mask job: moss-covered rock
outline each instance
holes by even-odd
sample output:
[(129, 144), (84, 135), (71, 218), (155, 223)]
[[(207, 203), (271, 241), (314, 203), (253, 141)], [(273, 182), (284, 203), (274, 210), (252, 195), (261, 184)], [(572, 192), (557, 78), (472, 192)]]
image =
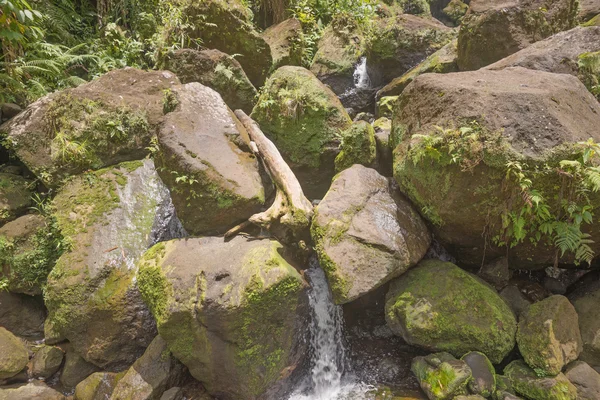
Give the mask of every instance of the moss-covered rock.
[(425, 357), (417, 357), (412, 361), (411, 370), (418, 380), (421, 387), (430, 400), (451, 400), (456, 396), (468, 394), (467, 386), (472, 377), (470, 368), (464, 361), (458, 360), (448, 353), (443, 352), (429, 355)]
[(7, 289), (14, 293), (22, 293), (30, 295), (40, 295), (50, 272), (63, 251), (62, 236), (54, 224), (52, 218), (46, 218), (40, 215), (30, 214), (21, 217), (3, 226), (0, 230), (0, 280), (4, 279), (7, 285)]
[(27, 364), (29, 359), (29, 354), (24, 343), (10, 332), (3, 327), (0, 327), (0, 380), (13, 377), (23, 370)]
[[(554, 247), (546, 244), (552, 239), (544, 235), (536, 239), (535, 226), (529, 226), (524, 241), (503, 231), (503, 220), (510, 212), (519, 213), (523, 204), (516, 200), (517, 178), (507, 178), (508, 165), (524, 168), (524, 174), (546, 201), (552, 215), (560, 214), (556, 183), (559, 179), (556, 170), (562, 160), (580, 159), (583, 149), (580, 143), (589, 139), (600, 140), (600, 105), (577, 78), (563, 74), (555, 74), (516, 67), (495, 71), (484, 70), (445, 74), (427, 74), (417, 77), (403, 92), (396, 103), (392, 125), (392, 140), (398, 145), (395, 150), (394, 175), (403, 190), (429, 221), (433, 223), (436, 236), (462, 264), (480, 267), (485, 257), (488, 261), (508, 254), (509, 263), (522, 269), (546, 267), (554, 262)], [(590, 247), (599, 251), (600, 226), (587, 225), (594, 241)], [(564, 264), (573, 263), (574, 254), (567, 251), (559, 261)], [(513, 247), (495, 247), (503, 239), (509, 240)]]
[(60, 384), (66, 389), (70, 390), (76, 387), (81, 382), (100, 369), (96, 366), (88, 362), (78, 354), (70, 343), (60, 345), (65, 351), (65, 361), (60, 374)]
[(337, 173), (356, 164), (360, 164), (368, 167), (373, 165), (376, 160), (377, 154), (376, 150), (375, 135), (372, 125), (364, 121), (359, 121), (352, 124), (350, 128), (342, 133), (340, 152), (335, 160), (335, 168)]
[(213, 89), (220, 94), (224, 101), (232, 110), (241, 109), (247, 113), (251, 112), (255, 104), (258, 93), (256, 89), (249, 80), (237, 59), (218, 50), (213, 49), (207, 50), (181, 49), (168, 56), (165, 61), (165, 68), (175, 73), (183, 84), (193, 82), (198, 82)]
[(97, 171), (73, 178), (66, 184), (53, 200), (54, 216), (69, 248), (59, 259), (49, 278), (45, 293), (45, 302), (49, 312), (48, 320), (58, 335), (67, 338), (85, 359), (101, 367), (119, 369), (127, 367), (138, 358), (153, 338), (156, 332), (153, 319), (139, 295), (135, 282), (136, 262), (146, 249), (158, 241), (181, 236), (183, 232), (176, 218), (167, 187), (163, 186), (151, 160), (122, 163), (115, 167)]
[(448, 4), (443, 10), (444, 15), (449, 19), (456, 25), (460, 24), (465, 14), (467, 13), (469, 6), (460, 0), (451, 0)]
[(215, 91), (198, 83), (192, 83), (173, 88), (173, 95), (178, 100), (175, 109), (167, 115), (158, 135), (158, 152), (155, 158), (160, 176), (170, 190), (177, 214), (186, 230), (192, 234), (221, 233), (258, 212), (265, 201), (265, 192), (262, 184), (257, 161), (249, 151), (241, 150), (240, 146), (249, 141), (246, 130)]
[(295, 66), (302, 66), (305, 50), (305, 40), (301, 24), (299, 20), (295, 18), (291, 18), (272, 26), (265, 30), (261, 35), (264, 40), (269, 44), (273, 58), (273, 69), (277, 69), (282, 66), (288, 65)]
[(115, 387), (119, 380), (124, 374), (124, 372), (120, 373), (102, 372), (95, 372), (82, 381), (76, 386), (74, 395), (77, 400), (105, 400), (110, 398)]
[(334, 173), (334, 159), (337, 154), (342, 132), (351, 125), (351, 120), (341, 103), (334, 93), (322, 83), (309, 71), (300, 67), (286, 66), (277, 70), (269, 79), (251, 116), (258, 122), (261, 128), (275, 144), (296, 174), (309, 198), (322, 196), (328, 188)]
[(47, 186), (56, 188), (64, 178), (91, 169), (97, 169), (121, 162), (145, 158), (153, 136), (163, 114), (163, 91), (178, 83), (177, 76), (167, 71), (143, 71), (131, 68), (110, 72), (91, 82), (74, 88), (54, 93), (31, 104), (25, 111), (2, 126), (0, 131), (8, 133), (7, 141), (10, 147), (24, 164)]
[(401, 274), (414, 265), (422, 258), (429, 247), (431, 240), (428, 230), (421, 218), (412, 207), (395, 189), (386, 178), (380, 175), (374, 170), (357, 164), (340, 173), (335, 179), (328, 193), (316, 208), (311, 229), (320, 263), (326, 273), (336, 304), (347, 303), (373, 290)]
[(0, 226), (5, 223), (15, 219), (20, 215), (24, 214), (33, 203), (31, 198), (32, 194), (30, 187), (32, 183), (21, 176), (8, 173), (0, 173)]
[(600, 303), (600, 282), (591, 281), (579, 287), (573, 292), (569, 294), (569, 298), (576, 310), (578, 317), (580, 331), (583, 344), (583, 350), (580, 355), (580, 360), (584, 361), (594, 366), (600, 366), (600, 318), (598, 318), (598, 306)]
[(522, 361), (518, 360), (510, 363), (504, 370), (504, 375), (509, 378), (510, 382), (517, 393), (530, 399), (543, 400), (575, 400), (577, 397), (577, 391), (574, 385), (570, 383), (563, 373), (553, 376), (538, 376), (535, 371), (530, 368)]
[(592, 18), (588, 21), (583, 24), (583, 26), (589, 27), (594, 26), (600, 26), (600, 14), (599, 14)]
[(239, 61), (251, 82), (257, 87), (262, 86), (272, 66), (273, 60), (270, 47), (254, 28), (249, 17), (252, 15), (240, 0), (205, 0), (201, 1), (189, 0), (184, 0), (177, 6), (182, 15), (186, 16), (188, 23), (181, 27), (182, 33), (193, 39), (199, 39), (204, 47), (216, 49), (231, 55), (240, 54)]
[(468, 382), (468, 387), (471, 393), (478, 394), (486, 398), (490, 397), (496, 392), (496, 381), (495, 368), (485, 354), (478, 352), (469, 352), (460, 358), (469, 366), (472, 372), (472, 379)]
[(461, 70), (475, 70), (497, 61), (553, 34), (573, 28), (576, 24), (579, 0), (555, 0), (547, 1), (537, 0), (531, 1), (511, 0), (500, 3), (493, 0), (471, 0), (469, 13), (463, 18), (458, 39), (458, 64)]
[(532, 305), (528, 309), (520, 319), (517, 335), (517, 343), (526, 363), (539, 374), (548, 375), (557, 375), (566, 364), (577, 359), (582, 350), (582, 341), (579, 329), (577, 311), (565, 296), (554, 295)]
[(147, 252), (140, 262), (137, 278), (141, 293), (157, 321), (159, 333), (175, 357), (188, 367), (193, 377), (202, 382), (211, 395), (227, 400), (258, 398), (268, 390), (276, 399), (290, 377), (290, 372), (300, 365), (305, 356), (306, 344), (304, 340), (307, 312), (307, 298), (304, 279), (282, 256), (283, 247), (273, 240), (246, 240), (240, 236), (226, 243), (221, 237), (169, 241), (156, 245)]
[(454, 31), (433, 18), (404, 14), (375, 20), (372, 29), (367, 46), (367, 65), (372, 82), (375, 86), (388, 83), (393, 79), (401, 76), (430, 55), (440, 49), (455, 37)]
[(32, 359), (30, 375), (31, 377), (45, 379), (49, 378), (58, 371), (62, 364), (64, 356), (64, 352), (58, 347), (44, 345), (44, 346), (37, 350)]
[(515, 345), (516, 323), (515, 318), (511, 310), (495, 291), (473, 275), (452, 264), (436, 260), (425, 260), (392, 282), (386, 298), (386, 319), (389, 327), (398, 335), (402, 336), (408, 343), (436, 351), (446, 351), (456, 356), (461, 356), (469, 351), (479, 351), (487, 355), (493, 363), (500, 363)]

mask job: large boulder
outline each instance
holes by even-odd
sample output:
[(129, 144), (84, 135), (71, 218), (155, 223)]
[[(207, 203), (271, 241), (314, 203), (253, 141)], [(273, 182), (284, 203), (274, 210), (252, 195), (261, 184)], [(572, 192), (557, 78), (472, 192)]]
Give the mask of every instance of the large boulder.
[(577, 388), (561, 373), (555, 376), (550, 376), (538, 375), (533, 369), (529, 368), (525, 362), (518, 360), (512, 362), (504, 368), (504, 374), (509, 380), (512, 386), (517, 393), (529, 399), (544, 400), (577, 400)]
[(472, 0), (467, 14), (462, 21), (458, 39), (458, 65), (461, 70), (475, 70), (495, 62), (553, 34), (573, 28), (577, 24), (578, 0), (507, 0), (499, 2), (495, 0)]
[[(525, 219), (525, 231), (516, 232), (512, 221), (520, 224), (517, 217), (526, 203), (514, 200), (523, 182), (528, 193), (541, 194), (552, 217), (546, 217), (550, 222), (563, 212), (555, 184), (560, 178), (561, 160), (581, 160), (586, 145), (580, 143), (591, 138), (600, 142), (600, 105), (577, 78), (569, 75), (535, 71), (517, 67), (494, 71), (485, 70), (445, 74), (427, 74), (417, 77), (404, 91), (395, 104), (392, 135), (398, 145), (395, 150), (394, 175), (403, 190), (428, 220), (434, 224), (436, 237), (462, 264), (480, 266), (485, 256), (492, 260), (508, 253), (509, 264), (521, 269), (546, 267), (553, 264), (555, 255), (553, 247), (544, 245), (554, 236), (543, 234), (531, 220)], [(573, 263), (574, 253), (568, 251), (558, 257), (561, 263)], [(600, 235), (600, 225), (584, 225), (594, 237)], [(599, 245), (596, 240), (589, 248), (599, 250)], [(588, 185), (583, 179), (579, 185)]]
[(61, 235), (51, 221), (38, 214), (29, 214), (10, 222), (0, 228), (0, 279), (4, 279), (8, 285), (7, 289), (14, 293), (23, 293), (33, 296), (42, 294), (42, 288), (45, 284), (48, 275), (54, 266), (64, 247)]
[(255, 104), (258, 93), (256, 89), (252, 84), (238, 61), (233, 57), (218, 50), (213, 49), (207, 50), (181, 49), (169, 54), (165, 62), (165, 68), (175, 73), (183, 84), (194, 82), (198, 82), (213, 89), (220, 94), (224, 101), (232, 110), (241, 109), (248, 113), (250, 113)]
[(458, 360), (448, 353), (443, 352), (421, 357), (417, 357), (412, 361), (411, 370), (416, 377), (422, 389), (431, 400), (445, 400), (454, 399), (455, 396), (464, 395), (468, 393), (467, 385), (472, 378), (472, 372), (468, 365), (462, 360)]
[(29, 359), (29, 354), (23, 341), (22, 341), (4, 328), (5, 327), (0, 327), (0, 380), (13, 377), (23, 370), (27, 364)]
[(268, 137), (272, 140), (296, 174), (308, 198), (319, 198), (327, 191), (334, 173), (334, 160), (338, 152), (341, 132), (348, 128), (352, 121), (339, 100), (333, 92), (316, 78), (311, 72), (301, 67), (285, 66), (277, 70), (269, 79), (251, 115)]
[(137, 278), (141, 293), (156, 319), (160, 336), (165, 340), (174, 356), (187, 366), (192, 376), (203, 383), (210, 394), (224, 400), (254, 399), (266, 394), (279, 399), (295, 368), (300, 371), (306, 352), (305, 332), (307, 312), (306, 284), (301, 276), (282, 256), (283, 247), (274, 240), (248, 240), (238, 237), (228, 242), (216, 237), (161, 242), (147, 252), (141, 261)]
[(46, 313), (42, 298), (21, 294), (15, 294), (4, 290), (0, 290), (0, 325), (20, 337), (28, 339), (38, 340), (44, 338), (44, 321), (46, 317)]
[(190, 83), (182, 86), (174, 87), (172, 91), (174, 110), (167, 114), (158, 135), (158, 152), (155, 157), (159, 173), (162, 179), (169, 188), (178, 215), (187, 231), (193, 234), (201, 234), (209, 232), (224, 232), (241, 220), (245, 220), (260, 210), (265, 200), (265, 194), (260, 175), (257, 161), (250, 152), (240, 149), (240, 145), (249, 141), (247, 133), (242, 125), (223, 101), (217, 92), (198, 83)]
[(110, 398), (112, 400), (152, 400), (157, 399), (168, 389), (179, 384), (183, 377), (184, 368), (182, 364), (172, 357), (167, 347), (167, 343), (158, 335), (148, 347), (145, 352), (127, 371), (122, 378), (119, 379), (114, 389)]
[(598, 307), (600, 307), (600, 282), (597, 281), (588, 283), (580, 287), (570, 294), (569, 298), (577, 311), (580, 331), (583, 344), (583, 350), (580, 355), (580, 359), (595, 367), (600, 367), (600, 318), (598, 318)]
[(305, 47), (305, 41), (301, 23), (297, 18), (291, 18), (270, 27), (261, 34), (262, 38), (269, 44), (273, 58), (273, 70), (285, 65), (301, 66), (303, 62)]
[(272, 66), (273, 59), (269, 45), (254, 28), (247, 14), (249, 10), (243, 6), (239, 0), (205, 0), (201, 1), (189, 0), (183, 0), (178, 7), (182, 15), (186, 17), (188, 23), (181, 28), (182, 32), (192, 39), (199, 39), (204, 47), (217, 49), (231, 55), (236, 54), (240, 55), (239, 61), (251, 82), (257, 87), (262, 86)]
[(0, 387), (0, 400), (29, 400), (33, 399), (38, 400), (65, 400), (66, 398), (63, 394), (54, 389), (49, 387), (44, 382), (34, 381), (25, 385)]
[[(33, 203), (31, 199), (32, 193), (30, 186), (32, 182), (19, 175), (0, 172), (0, 225), (12, 220), (20, 215), (24, 214)], [(2, 132), (2, 128), (0, 128), (0, 133)]]
[(130, 68), (110, 72), (91, 82), (74, 88), (51, 94), (33, 103), (22, 113), (0, 127), (0, 131), (8, 133), (7, 143), (25, 165), (47, 186), (58, 186), (63, 178), (91, 169), (97, 169), (125, 161), (140, 159), (147, 155), (152, 138), (163, 114), (164, 91), (178, 82), (177, 77), (169, 71), (143, 71)]
[(427, 251), (431, 242), (431, 237), (425, 224), (419, 215), (397, 190), (395, 185), (376, 171), (360, 165), (354, 165), (337, 176), (327, 194), (316, 208), (311, 231), (321, 266), (325, 271), (336, 303), (340, 304), (349, 302), (377, 288), (394, 278), (400, 275), (420, 261)]
[(577, 400), (595, 400), (600, 398), (600, 373), (599, 373), (586, 363), (582, 361), (575, 361), (568, 365), (564, 373), (566, 377), (577, 389)]
[(140, 297), (135, 281), (136, 263), (145, 250), (158, 241), (182, 236), (183, 232), (170, 199), (168, 190), (161, 182), (151, 160), (126, 163), (73, 178), (65, 185), (53, 200), (57, 223), (70, 248), (59, 259), (49, 277), (45, 293), (45, 300), (52, 329), (72, 343), (76, 351), (87, 360), (103, 368), (122, 369), (132, 364), (142, 353), (156, 334), (154, 320)]
[(423, 17), (405, 14), (374, 20), (373, 32), (368, 43), (366, 52), (368, 69), (373, 85), (377, 86), (388, 83), (393, 79), (401, 76), (430, 55), (451, 41), (455, 36), (455, 32), (438, 21), (429, 17)]
[(520, 352), (529, 366), (540, 373), (548, 375), (555, 375), (561, 372), (564, 366), (577, 359), (582, 350), (582, 341), (579, 328), (577, 314), (573, 306), (566, 297), (559, 295), (554, 295), (532, 305), (528, 309), (520, 318), (517, 335), (517, 342)]
[(517, 327), (515, 317), (508, 306), (493, 289), (471, 274), (450, 263), (430, 259), (422, 262), (392, 282), (386, 298), (386, 318), (388, 325), (395, 334), (402, 336), (407, 343), (420, 346), (435, 351), (446, 351), (458, 357), (470, 351), (481, 351), (494, 363), (500, 363), (514, 347)]

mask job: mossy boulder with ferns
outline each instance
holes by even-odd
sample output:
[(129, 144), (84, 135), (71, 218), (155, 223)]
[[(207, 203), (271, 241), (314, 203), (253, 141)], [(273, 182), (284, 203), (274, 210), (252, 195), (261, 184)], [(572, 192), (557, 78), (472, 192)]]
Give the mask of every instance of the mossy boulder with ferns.
[(7, 134), (6, 143), (21, 161), (48, 187), (58, 187), (63, 179), (90, 169), (98, 169), (121, 162), (141, 159), (149, 153), (147, 149), (163, 114), (163, 91), (180, 82), (173, 73), (166, 71), (153, 71), (147, 72), (130, 68), (110, 72), (91, 82), (75, 88), (53, 93), (33, 103), (23, 112), (0, 127), (0, 131)]
[(392, 138), (395, 148), (394, 175), (403, 190), (433, 225), (436, 236), (461, 263), (480, 266), (484, 258), (490, 260), (506, 254), (514, 268), (540, 268), (557, 263), (567, 265), (577, 262), (589, 262), (600, 247), (600, 228), (591, 221), (598, 202), (596, 191), (600, 188), (600, 176), (597, 141), (600, 141), (600, 105), (576, 77), (520, 68), (508, 68), (502, 70), (420, 75), (407, 87), (397, 101), (393, 119)]
[(275, 398), (280, 398), (295, 375), (293, 371), (299, 371), (306, 354), (306, 342), (304, 338), (308, 315), (306, 283), (296, 269), (286, 261), (284, 248), (273, 239), (248, 240), (239, 236), (227, 243), (218, 237), (201, 238), (169, 241), (155, 245), (140, 259), (137, 279), (142, 296), (156, 319), (160, 336), (164, 339), (173, 355), (189, 368), (191, 375), (201, 382), (211, 395), (226, 400), (233, 400), (262, 398), (267, 392)]
[(78, 354), (96, 366), (118, 370), (125, 368), (138, 358), (156, 334), (155, 322), (140, 296), (135, 281), (136, 263), (147, 248), (159, 241), (183, 235), (183, 231), (175, 216), (168, 189), (162, 184), (151, 160), (130, 162), (71, 178), (58, 193), (52, 203), (58, 228), (63, 236), (67, 249), (58, 260), (48, 279), (45, 295), (45, 303), (49, 311), (47, 326), (60, 336), (69, 340)]
[(307, 49), (304, 35), (301, 23), (297, 18), (291, 18), (270, 27), (261, 34), (262, 38), (269, 44), (273, 58), (273, 69), (277, 69), (282, 66), (288, 65), (295, 66), (300, 66), (304, 64)]
[(309, 198), (322, 196), (326, 191), (334, 174), (334, 160), (338, 153), (342, 132), (348, 128), (352, 122), (348, 114), (335, 94), (309, 71), (301, 67), (286, 66), (277, 70), (268, 80), (251, 115), (265, 133), (275, 144), (296, 174)]
[(366, 121), (359, 121), (353, 123), (350, 128), (343, 132), (340, 148), (340, 152), (335, 160), (335, 167), (338, 172), (350, 167), (355, 164), (360, 164), (368, 167), (373, 166), (377, 158), (377, 152), (374, 127)]

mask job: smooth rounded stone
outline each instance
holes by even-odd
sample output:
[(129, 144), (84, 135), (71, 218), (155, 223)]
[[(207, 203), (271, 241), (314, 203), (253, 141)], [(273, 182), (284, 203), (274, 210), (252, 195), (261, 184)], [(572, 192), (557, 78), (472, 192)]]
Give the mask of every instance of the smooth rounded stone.
[(197, 82), (209, 87), (219, 93), (225, 102), (232, 110), (241, 109), (248, 113), (250, 113), (255, 104), (255, 98), (259, 94), (246, 75), (238, 60), (227, 54), (215, 49), (200, 50), (190, 49), (180, 49), (168, 55), (165, 61), (165, 68), (175, 73), (183, 84)]
[(182, 389), (179, 387), (174, 387), (164, 392), (162, 396), (161, 395), (160, 400), (180, 400), (183, 398)]
[(354, 165), (337, 176), (327, 194), (315, 209), (311, 230), (320, 263), (326, 273), (336, 304), (342, 304), (354, 300), (400, 275), (421, 260), (431, 243), (431, 237), (426, 226), (420, 216), (402, 196), (391, 182), (374, 170), (360, 165)]
[(8, 133), (7, 141), (10, 148), (36, 177), (48, 187), (59, 187), (65, 177), (79, 174), (90, 169), (97, 169), (126, 161), (142, 159), (148, 154), (152, 139), (163, 115), (164, 91), (180, 81), (170, 71), (144, 71), (132, 68), (126, 68), (109, 72), (90, 82), (77, 87), (56, 92), (44, 97), (29, 105), (25, 111), (0, 127), (0, 131)]
[(478, 276), (495, 287), (497, 290), (501, 290), (507, 285), (511, 277), (511, 272), (509, 266), (508, 260), (506, 257), (502, 257), (485, 264), (484, 264), (478, 273)]
[(412, 360), (411, 370), (416, 377), (422, 389), (427, 395), (430, 400), (446, 400), (457, 398), (454, 396), (464, 395), (468, 394), (467, 386), (472, 375), (469, 367), (463, 360), (458, 360), (448, 353), (443, 352), (421, 357), (417, 357)]
[(293, 370), (299, 370), (307, 351), (305, 339), (308, 313), (306, 284), (302, 277), (282, 256), (283, 248), (278, 242), (266, 239), (252, 241), (239, 236), (227, 242), (219, 237), (196, 238), (159, 243), (148, 251), (140, 262), (137, 280), (143, 297), (156, 319), (160, 336), (164, 339), (174, 356), (187, 366), (192, 376), (201, 382), (210, 394), (224, 400), (254, 399), (263, 395), (278, 398), (294, 378)]
[(416, 65), (422, 62), (429, 56), (453, 40), (456, 35), (454, 30), (447, 27), (437, 20), (430, 17), (405, 14), (398, 14), (387, 18), (381, 18), (374, 21), (371, 34), (366, 53), (368, 70), (373, 86), (378, 86), (388, 83), (394, 79), (400, 77)]
[(32, 364), (30, 373), (31, 377), (40, 379), (47, 379), (54, 375), (59, 369), (62, 364), (64, 356), (64, 352), (60, 348), (52, 346), (42, 346), (34, 355), (32, 359)]
[(193, 39), (199, 39), (204, 47), (218, 50), (231, 55), (238, 54), (240, 63), (244, 69), (248, 77), (255, 87), (262, 86), (270, 71), (273, 61), (271, 50), (268, 44), (253, 27), (251, 13), (244, 3), (238, 0), (207, 0), (199, 1), (186, 0), (178, 4), (177, 8), (187, 19), (188, 23), (180, 27), (182, 33)]
[(156, 158), (157, 168), (162, 179), (169, 188), (178, 217), (189, 234), (223, 233), (233, 226), (260, 211), (265, 199), (265, 191), (261, 181), (257, 160), (251, 153), (240, 148), (240, 144), (249, 142), (247, 133), (239, 121), (232, 113), (217, 92), (198, 83), (190, 83), (182, 86), (174, 87), (172, 92), (176, 99), (176, 109), (165, 116), (164, 123), (158, 133), (159, 150)]
[(1, 104), (0, 105), (0, 122), (3, 122), (12, 118), (19, 114), (19, 113), (23, 111), (23, 110), (19, 105), (12, 103), (3, 103)]
[(517, 340), (519, 350), (527, 364), (535, 370), (547, 375), (555, 375), (561, 372), (564, 366), (577, 359), (582, 350), (582, 340), (579, 329), (577, 312), (573, 306), (566, 297), (559, 295), (554, 295), (532, 305), (528, 309), (521, 317), (518, 325)]
[(599, 373), (586, 363), (582, 361), (575, 361), (567, 365), (564, 373), (567, 378), (577, 389), (577, 400), (595, 400), (600, 399), (600, 373)]
[(507, 0), (500, 2), (493, 0), (471, 0), (469, 11), (462, 21), (458, 38), (458, 63), (460, 70), (475, 70), (495, 62), (555, 33), (573, 28), (577, 23), (578, 0), (552, 0), (548, 1), (536, 0)]
[(118, 381), (126, 372), (117, 373), (105, 372), (94, 372), (78, 384), (75, 388), (74, 396), (76, 400), (105, 400), (110, 399), (113, 392)]
[(0, 263), (2, 267), (0, 271), (0, 278), (6, 279), (9, 292), (20, 293), (35, 296), (41, 295), (48, 276), (62, 252), (63, 243), (61, 235), (46, 218), (38, 214), (29, 214), (18, 218), (6, 224), (0, 228)]
[(18, 385), (4, 387), (0, 387), (0, 400), (33, 400), (31, 399), (40, 400), (66, 400), (66, 397), (61, 393), (47, 386), (44, 382), (36, 381), (35, 380), (30, 383), (23, 385)]
[[(418, 76), (403, 92), (396, 103), (392, 124), (393, 140), (400, 141), (395, 150), (394, 175), (402, 190), (432, 224), (435, 236), (450, 253), (455, 255), (462, 266), (480, 267), (482, 262), (503, 256), (520, 269), (541, 269), (554, 264), (555, 247), (545, 244), (545, 235), (535, 244), (530, 241), (531, 234), (507, 252), (506, 246), (496, 247), (492, 239), (502, 233), (502, 218), (512, 190), (506, 190), (509, 161), (521, 164), (547, 162), (550, 168), (559, 167), (559, 160), (575, 158), (582, 151), (578, 143), (591, 138), (600, 142), (600, 105), (577, 78), (564, 74), (557, 74), (515, 67), (496, 71), (484, 70), (444, 74), (426, 74)], [(547, 199), (555, 199), (554, 183), (560, 177), (553, 173), (534, 175), (532, 185)], [(458, 140), (460, 151), (443, 143), (462, 130), (473, 134), (472, 139)], [(592, 250), (599, 251), (600, 226), (588, 224), (584, 227), (592, 236)], [(558, 260), (562, 264), (573, 264), (575, 254), (567, 252)], [(429, 153), (425, 148), (425, 142), (437, 143)], [(558, 206), (553, 200), (547, 200), (551, 209)], [(526, 177), (533, 175), (525, 168)]]
[(271, 26), (264, 31), (260, 36), (269, 44), (273, 58), (273, 70), (285, 65), (301, 66), (303, 62), (304, 50), (305, 52), (304, 36), (301, 23), (297, 18), (291, 18)]
[(4, 327), (17, 336), (33, 340), (38, 340), (44, 337), (44, 321), (46, 317), (46, 313), (43, 301), (41, 297), (34, 297), (22, 294), (17, 294), (2, 290), (0, 290), (0, 325)]
[(334, 92), (322, 83), (309, 71), (301, 67), (285, 66), (278, 69), (268, 80), (251, 115), (263, 131), (275, 144), (296, 175), (305, 193), (309, 199), (322, 197), (328, 189), (334, 174), (334, 160), (338, 153), (339, 139), (342, 132), (350, 127), (352, 121)]
[(59, 380), (60, 382), (65, 388), (70, 389), (74, 388), (81, 382), (89, 376), (100, 369), (96, 366), (88, 362), (76, 352), (72, 345), (68, 344), (62, 346), (65, 350), (65, 360)]
[(485, 354), (478, 352), (469, 352), (460, 358), (468, 365), (472, 372), (472, 379), (469, 381), (468, 386), (470, 392), (485, 397), (490, 397), (496, 392), (496, 379), (494, 367)]
[(407, 343), (435, 351), (446, 351), (456, 356), (460, 356), (470, 351), (481, 351), (495, 364), (500, 363), (515, 346), (516, 323), (514, 315), (508, 306), (493, 289), (473, 275), (451, 263), (430, 259), (423, 261), (392, 282), (386, 298), (386, 321), (394, 333), (402, 337)]
[(378, 91), (375, 98), (379, 100), (385, 97), (400, 95), (405, 88), (418, 76), (427, 73), (449, 73), (458, 71), (457, 58), (457, 41), (453, 40), (429, 56), (419, 64), (401, 76), (395, 78)]
[(374, 129), (370, 123), (363, 121), (353, 122), (350, 128), (342, 133), (340, 152), (335, 159), (335, 168), (337, 173), (356, 164), (360, 164), (367, 167), (371, 167), (376, 161), (377, 155)]
[(518, 317), (533, 303), (523, 295), (518, 287), (518, 286), (511, 284), (504, 288), (500, 293), (500, 295), (510, 307), (516, 316)]
[(569, 382), (563, 373), (553, 376), (540, 376), (523, 361), (518, 360), (510, 363), (504, 370), (504, 375), (508, 377), (515, 391), (519, 394), (529, 399), (542, 400), (577, 400), (577, 390), (575, 386)]
[(600, 367), (600, 318), (598, 318), (598, 313), (600, 305), (600, 282), (596, 281), (587, 284), (577, 289), (568, 296), (578, 314), (579, 327), (583, 344), (583, 350), (580, 355), (580, 360), (586, 362), (595, 367)]
[[(29, 188), (32, 182), (19, 175), (12, 174), (8, 173), (0, 172), (0, 226), (16, 218), (20, 215), (25, 213), (29, 207), (33, 205), (31, 198), (32, 193)], [(3, 132), (2, 127), (0, 127), (0, 132)]]
[(151, 160), (124, 163), (71, 179), (58, 193), (52, 203), (57, 224), (70, 247), (60, 258), (49, 276), (45, 294), (45, 303), (49, 311), (47, 326), (55, 337), (68, 339), (82, 357), (100, 367), (118, 371), (129, 367), (142, 353), (156, 335), (155, 321), (139, 295), (135, 279), (136, 263), (146, 250), (155, 243), (185, 234), (177, 218), (167, 189), (161, 181)]
[(23, 370), (26, 366), (29, 360), (29, 354), (23, 341), (22, 341), (3, 327), (0, 327), (0, 380), (13, 377)]
[(181, 383), (184, 372), (184, 366), (172, 356), (165, 341), (158, 335), (148, 347), (145, 352), (127, 371), (122, 378), (120, 378), (111, 396), (111, 400), (149, 400), (156, 399), (165, 392), (165, 390)]

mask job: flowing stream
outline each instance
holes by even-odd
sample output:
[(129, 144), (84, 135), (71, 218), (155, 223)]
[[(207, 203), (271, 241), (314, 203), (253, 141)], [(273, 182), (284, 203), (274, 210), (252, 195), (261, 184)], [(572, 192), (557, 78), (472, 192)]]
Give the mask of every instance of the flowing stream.
[(369, 89), (371, 86), (371, 81), (367, 71), (367, 57), (362, 57), (357, 65), (355, 70), (353, 74), (354, 80), (354, 84), (356, 89)]

